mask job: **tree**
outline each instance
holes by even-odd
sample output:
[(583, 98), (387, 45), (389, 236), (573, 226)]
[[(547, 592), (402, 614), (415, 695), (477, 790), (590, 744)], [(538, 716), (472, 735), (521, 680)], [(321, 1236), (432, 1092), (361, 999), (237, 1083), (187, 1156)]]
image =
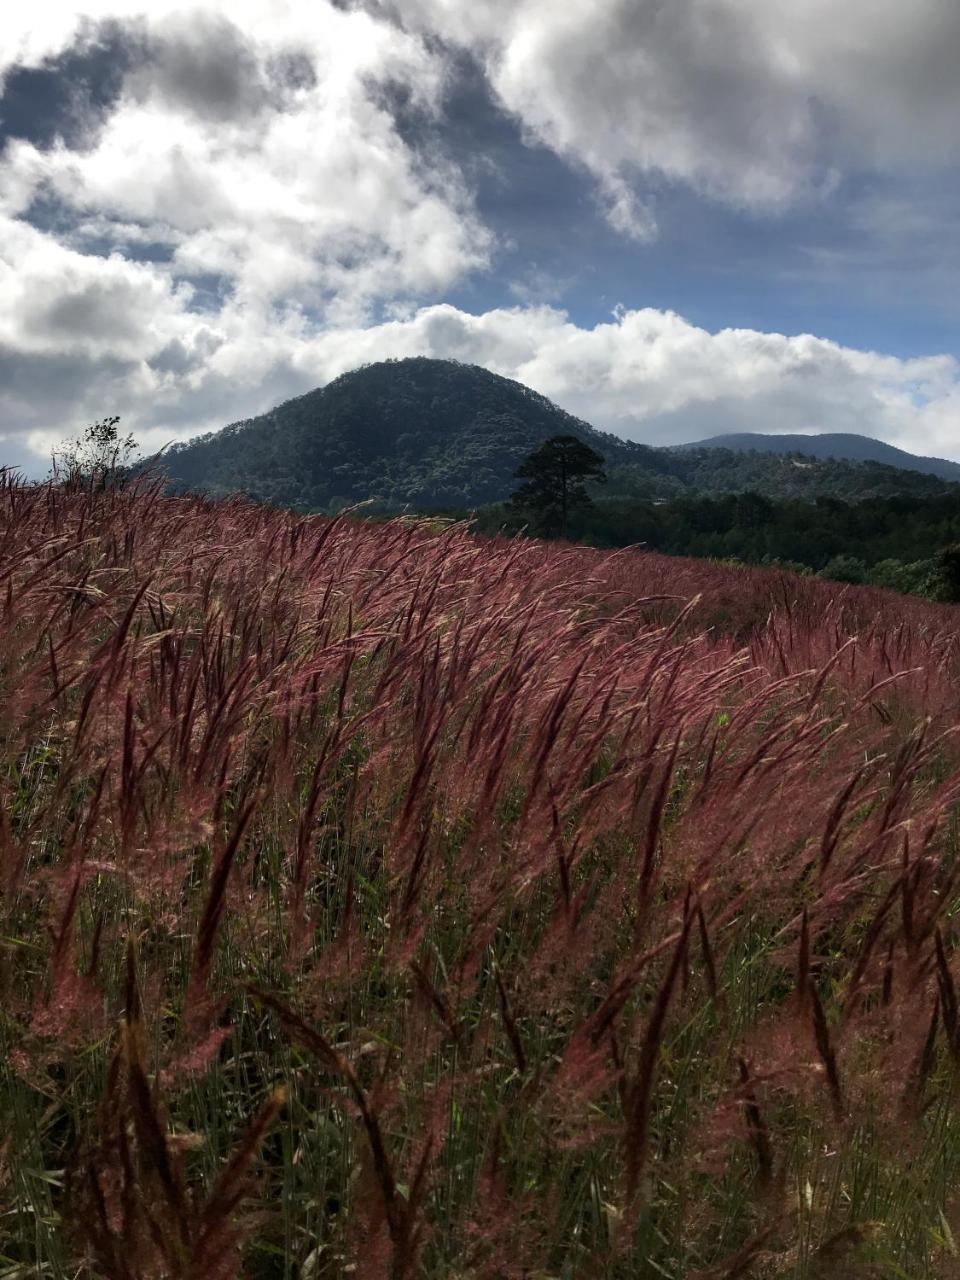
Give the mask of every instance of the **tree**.
[(548, 439), (525, 459), (515, 473), (516, 478), (526, 481), (511, 495), (511, 504), (529, 511), (535, 516), (538, 525), (546, 532), (558, 531), (561, 537), (566, 535), (570, 511), (593, 505), (583, 485), (586, 479), (605, 482), (604, 458), (573, 435), (558, 435)]
[(864, 584), (867, 580), (867, 566), (863, 560), (855, 556), (845, 553), (840, 553), (832, 557), (820, 572), (820, 576), (833, 580), (853, 584)]
[(939, 552), (936, 559), (939, 598), (949, 602), (960, 602), (960, 543), (955, 543), (942, 548)]
[(107, 487), (120, 481), (130, 456), (138, 447), (133, 434), (122, 437), (118, 430), (119, 416), (108, 416), (91, 424), (80, 437), (65, 441), (53, 452), (53, 477), (74, 486)]

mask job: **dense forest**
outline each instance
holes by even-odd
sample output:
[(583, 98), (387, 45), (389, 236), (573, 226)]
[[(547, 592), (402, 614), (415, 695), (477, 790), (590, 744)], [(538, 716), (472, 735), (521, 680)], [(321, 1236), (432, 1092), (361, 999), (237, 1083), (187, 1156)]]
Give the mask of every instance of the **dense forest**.
[(656, 450), (662, 471), (656, 474), (635, 463), (608, 466), (604, 493), (609, 497), (660, 498), (694, 494), (735, 494), (753, 490), (773, 498), (807, 498), (829, 497), (854, 500), (908, 495), (922, 497), (946, 494), (956, 486), (933, 475), (870, 461), (858, 462), (840, 458), (816, 458), (796, 453), (782, 454), (715, 447), (678, 450)]
[(679, 450), (724, 448), (739, 451), (800, 455), (812, 458), (882, 463), (901, 470), (913, 470), (935, 475), (943, 479), (960, 482), (960, 463), (942, 458), (916, 455), (867, 435), (855, 433), (780, 434), (744, 432), (725, 434), (705, 439), (695, 443), (676, 446)]
[[(960, 487), (932, 496), (905, 494), (852, 501), (822, 495), (811, 501), (791, 497), (775, 498), (753, 491), (717, 496), (700, 494), (655, 501), (600, 499), (571, 513), (567, 536), (594, 546), (611, 547), (639, 544), (666, 553), (782, 566), (842, 581), (875, 585), (925, 595), (937, 595), (939, 587), (938, 557), (945, 548), (960, 541)], [(479, 510), (474, 517), (477, 529), (488, 533), (532, 528), (530, 515), (505, 503)]]
[(433, 359), (415, 358), (377, 363), (339, 377), (325, 387), (285, 403), (266, 414), (171, 449), (162, 458), (174, 489), (202, 489), (215, 497), (240, 490), (263, 501), (315, 511), (333, 511), (357, 501), (375, 500), (386, 510), (444, 504), (477, 505), (507, 497), (513, 486), (513, 474), (526, 455), (547, 437), (562, 432), (587, 440), (611, 463), (636, 465), (657, 475), (669, 467), (658, 451), (596, 431), (523, 385), (474, 366)]
[(825, 496), (848, 498), (942, 494), (951, 488), (942, 478), (872, 462), (720, 448), (657, 449), (601, 432), (521, 384), (478, 367), (448, 360), (415, 358), (379, 362), (342, 375), (325, 387), (285, 403), (263, 415), (171, 448), (160, 460), (175, 490), (201, 490), (215, 497), (241, 491), (256, 499), (308, 511), (334, 512), (352, 503), (372, 501), (381, 512), (450, 506), (467, 509), (504, 500), (513, 492), (515, 471), (529, 453), (550, 436), (573, 435), (597, 451), (607, 464), (607, 497), (649, 500), (696, 493), (720, 494), (754, 490), (780, 499)]

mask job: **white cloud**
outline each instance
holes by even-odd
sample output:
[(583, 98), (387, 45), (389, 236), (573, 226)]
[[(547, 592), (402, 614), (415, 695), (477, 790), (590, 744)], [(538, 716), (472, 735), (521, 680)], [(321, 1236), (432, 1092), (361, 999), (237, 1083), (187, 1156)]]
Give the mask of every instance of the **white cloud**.
[[(89, 225), (100, 226), (108, 240), (151, 239), (169, 248), (174, 273), (224, 276), (240, 300), (255, 306), (280, 298), (345, 316), (359, 314), (374, 301), (400, 294), (434, 294), (486, 262), (492, 239), (475, 215), (458, 172), (437, 162), (427, 165), (402, 141), (382, 95), (400, 82), (425, 111), (437, 109), (446, 65), (418, 36), (407, 36), (361, 12), (345, 12), (320, 0), (306, 8), (263, 1), (232, 6), (210, 2), (188, 13), (152, 0), (149, 21), (140, 14), (127, 33), (142, 50), (117, 102), (88, 149), (72, 150), (61, 144), (45, 151), (21, 140), (8, 148), (0, 180), (0, 209), (22, 215), (37, 196), (52, 197)], [(34, 59), (71, 38), (71, 26), (61, 17), (48, 41), (31, 48)], [(136, 15), (134, 7), (117, 3), (90, 6), (100, 18)], [(14, 53), (25, 42), (7, 37)]]
[(96, 359), (108, 356), (120, 361), (147, 359), (174, 337), (184, 338), (201, 320), (186, 311), (192, 291), (188, 286), (176, 285), (168, 275), (150, 265), (129, 261), (118, 255), (102, 258), (81, 254), (63, 246), (24, 222), (0, 217), (0, 342), (27, 355), (62, 355)]
[[(49, 1), (6, 8), (0, 20), (0, 78), (14, 63), (34, 64), (100, 38), (100, 23), (112, 22), (133, 50), (119, 94), (80, 148), (9, 143), (0, 170), (0, 459), (46, 454), (51, 438), (105, 413), (118, 413), (148, 447), (258, 413), (369, 359), (425, 353), (473, 361), (526, 382), (593, 422), (632, 438), (665, 443), (731, 430), (856, 430), (923, 452), (960, 456), (960, 370), (950, 356), (905, 361), (817, 339), (732, 329), (710, 334), (670, 312), (632, 309), (587, 329), (556, 308), (554, 282), (529, 263), (512, 287), (526, 305), (471, 315), (450, 305), (424, 305), (488, 262), (494, 245), (456, 166), (410, 145), (387, 102), (398, 90), (427, 115), (441, 113), (451, 65), (438, 36), (477, 55), (498, 98), (529, 135), (594, 175), (598, 202), (613, 226), (636, 242), (655, 236), (656, 185), (667, 179), (751, 210), (777, 211), (830, 187), (838, 173), (867, 168), (890, 172), (949, 165), (960, 157), (960, 82), (953, 65), (960, 42), (960, 9), (953, 0), (845, 0), (607, 0), (560, 6), (541, 0), (402, 0), (400, 28), (371, 0), (369, 11), (321, 0), (86, 0), (83, 6)], [(62, 214), (41, 231), (24, 220), (38, 200)], [(896, 228), (903, 214), (878, 208), (871, 215)]]
[(473, 52), (482, 62), (499, 99), (533, 137), (594, 173), (612, 225), (632, 235), (649, 235), (652, 218), (641, 193), (664, 177), (737, 205), (770, 212), (832, 188), (839, 174), (853, 170), (911, 170), (949, 166), (960, 157), (960, 81), (955, 72), (960, 39), (960, 7), (952, 0), (769, 0), (605, 0), (559, 6), (550, 0), (492, 0), (467, 6), (458, 0), (380, 0), (406, 24), (432, 31)]
[(324, 380), (365, 361), (390, 356), (424, 354), (478, 363), (533, 387), (586, 420), (630, 439), (667, 445), (727, 431), (801, 432), (850, 431), (876, 436), (916, 452), (960, 457), (960, 362), (948, 355), (907, 360), (849, 348), (809, 335), (792, 336), (741, 329), (708, 332), (673, 313), (648, 309), (618, 312), (610, 321), (587, 329), (572, 322), (564, 311), (548, 306), (499, 309), (475, 316), (444, 305), (423, 308), (414, 317), (371, 328), (320, 336), (310, 345)]
[[(594, 174), (599, 202), (613, 226), (633, 239), (648, 240), (655, 231), (655, 187), (665, 178), (742, 207), (769, 212), (831, 190), (843, 173), (946, 170), (960, 158), (960, 78), (954, 73), (960, 41), (960, 5), (945, 0), (672, 0), (603, 0), (559, 6), (548, 0), (365, 0), (366, 10), (282, 0), (48, 0), (39, 6), (19, 6), (0, 17), (0, 75), (16, 61), (36, 65), (74, 43), (94, 40), (99, 22), (118, 24), (143, 41), (149, 57), (128, 79), (126, 109), (95, 157), (73, 172), (73, 194), (97, 199), (129, 160), (140, 203), (196, 202), (196, 174), (208, 175), (211, 189), (197, 212), (222, 207), (238, 215), (254, 162), (279, 152), (263, 173), (262, 202), (270, 202), (279, 187), (291, 198), (291, 221), (308, 244), (253, 207), (240, 218), (249, 238), (232, 244), (195, 246), (214, 261), (237, 262), (254, 236), (269, 231), (289, 244), (280, 273), (294, 273), (307, 259), (316, 222), (338, 232), (335, 212), (346, 181), (368, 171), (373, 205), (399, 194), (409, 208), (429, 203), (403, 147), (368, 87), (399, 80), (428, 107), (439, 104), (449, 67), (434, 37), (474, 53), (497, 96), (530, 136)], [(290, 90), (283, 111), (298, 127), (278, 127), (278, 82), (297, 65), (313, 67), (316, 82)], [(482, 259), (484, 248), (472, 226), (473, 256), (435, 208), (430, 234), (449, 237), (454, 261)], [(445, 207), (463, 215), (463, 195), (451, 174), (437, 175)], [(227, 127), (231, 121), (258, 138), (251, 155)], [(168, 130), (180, 169), (158, 149)], [(345, 156), (329, 156), (331, 139), (348, 139)], [(431, 280), (451, 269), (441, 250)], [(387, 235), (384, 259), (396, 259), (399, 246)], [(143, 155), (131, 155), (131, 142), (143, 133)], [(324, 138), (323, 159), (304, 143)], [(71, 187), (71, 176), (58, 172), (54, 180)]]
[[(213, 321), (182, 309), (183, 297), (172, 291), (155, 313), (156, 322), (136, 329), (130, 304), (131, 331), (120, 348), (110, 332), (78, 338), (67, 357), (16, 338), (30, 329), (21, 306), (0, 342), (0, 385), (4, 385), (4, 353), (24, 351), (40, 380), (45, 364), (50, 370), (42, 393), (15, 403), (12, 393), (0, 397), (0, 422), (21, 420), (30, 449), (44, 458), (62, 431), (107, 412), (117, 412), (148, 448), (248, 417), (371, 360), (419, 354), (477, 363), (527, 384), (598, 426), (647, 443), (675, 443), (727, 431), (857, 431), (921, 453), (960, 457), (960, 364), (949, 355), (907, 360), (848, 348), (809, 335), (789, 336), (739, 329), (710, 333), (667, 311), (621, 310), (607, 322), (585, 329), (554, 306), (517, 306), (474, 315), (447, 304), (427, 306), (380, 324), (315, 330), (295, 309), (279, 315), (269, 324), (246, 308), (226, 306)], [(106, 263), (97, 287), (113, 306), (131, 283), (147, 286), (142, 279), (111, 275), (123, 265)], [(80, 275), (77, 288), (91, 290), (95, 285)]]

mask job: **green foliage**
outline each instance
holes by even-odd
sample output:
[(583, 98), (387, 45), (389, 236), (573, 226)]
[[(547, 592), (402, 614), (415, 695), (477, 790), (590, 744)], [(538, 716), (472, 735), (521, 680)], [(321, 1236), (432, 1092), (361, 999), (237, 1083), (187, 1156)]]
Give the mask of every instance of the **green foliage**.
[(89, 425), (81, 436), (63, 442), (53, 453), (53, 477), (72, 485), (90, 485), (104, 487), (118, 483), (125, 474), (130, 457), (138, 448), (134, 435), (121, 436), (118, 429), (120, 417), (108, 416)]
[(878, 562), (869, 570), (869, 580), (872, 585), (894, 590), (906, 594), (914, 594), (934, 598), (938, 596), (938, 586), (936, 561), (931, 558), (905, 563), (892, 557)]
[(589, 479), (601, 484), (605, 481), (604, 458), (573, 435), (558, 435), (550, 438), (528, 456), (515, 473), (517, 478), (526, 481), (512, 494), (511, 505), (531, 514), (538, 529), (544, 532), (558, 532), (562, 537), (566, 533), (569, 515), (575, 510), (581, 511), (592, 504), (583, 484)]
[(854, 501), (899, 495), (934, 496), (950, 491), (954, 486), (944, 478), (911, 470), (906, 470), (868, 459), (860, 460), (815, 457), (796, 453), (781, 454), (716, 447), (663, 451), (670, 463), (673, 476), (684, 489), (715, 495), (751, 490), (773, 498), (814, 500), (822, 496)]
[(937, 584), (941, 598), (953, 602), (960, 602), (960, 541), (947, 546), (941, 550), (937, 558)]
[[(960, 489), (952, 487), (934, 496), (905, 495), (852, 502), (821, 495), (814, 501), (768, 497), (754, 492), (724, 495), (681, 495), (671, 500), (603, 499), (572, 513), (567, 536), (602, 548), (641, 544), (665, 553), (752, 564), (773, 564), (846, 582), (863, 583), (945, 600), (960, 599), (960, 558), (953, 544), (960, 545)], [(524, 523), (510, 505), (500, 505), (476, 513), (476, 525), (480, 532), (516, 532)]]
[(739, 452), (729, 448), (655, 449), (600, 432), (519, 383), (472, 365), (420, 357), (379, 362), (343, 375), (325, 387), (289, 401), (264, 414), (169, 449), (161, 458), (175, 490), (200, 489), (217, 496), (242, 491), (257, 499), (304, 510), (334, 512), (355, 503), (376, 500), (380, 511), (470, 508), (507, 499), (514, 488), (515, 469), (546, 439), (561, 435), (575, 437), (603, 457), (608, 479), (604, 492), (613, 499), (649, 501), (678, 498), (693, 491), (719, 495), (750, 490), (774, 498), (814, 498), (821, 495), (850, 499), (908, 494), (918, 496), (939, 495), (952, 489), (944, 480), (875, 463)]
[(735, 450), (742, 453), (787, 455), (806, 464), (813, 459), (881, 463), (893, 468), (913, 470), (953, 481), (960, 481), (960, 463), (936, 457), (919, 457), (864, 434), (824, 432), (814, 435), (747, 433), (733, 433), (716, 436), (691, 445), (678, 446), (684, 452), (699, 449), (714, 449)]
[(868, 572), (865, 562), (858, 557), (847, 554), (840, 554), (831, 557), (821, 572), (821, 576), (836, 581), (854, 584), (863, 584), (867, 582)]

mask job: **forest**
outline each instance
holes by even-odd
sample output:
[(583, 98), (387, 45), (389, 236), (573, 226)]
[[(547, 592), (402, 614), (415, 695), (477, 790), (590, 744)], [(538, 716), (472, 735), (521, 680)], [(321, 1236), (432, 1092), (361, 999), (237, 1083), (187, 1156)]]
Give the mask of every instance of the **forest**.
[[(567, 537), (598, 547), (641, 545), (659, 552), (762, 565), (775, 565), (844, 582), (866, 584), (935, 597), (943, 590), (937, 559), (945, 549), (960, 541), (960, 489), (951, 486), (938, 495), (924, 496), (907, 494), (849, 500), (823, 494), (810, 501), (792, 497), (773, 497), (753, 491), (731, 494), (689, 494), (666, 500), (635, 500), (599, 497), (571, 511)], [(472, 519), (481, 533), (538, 531), (531, 513), (502, 503), (476, 511)]]

